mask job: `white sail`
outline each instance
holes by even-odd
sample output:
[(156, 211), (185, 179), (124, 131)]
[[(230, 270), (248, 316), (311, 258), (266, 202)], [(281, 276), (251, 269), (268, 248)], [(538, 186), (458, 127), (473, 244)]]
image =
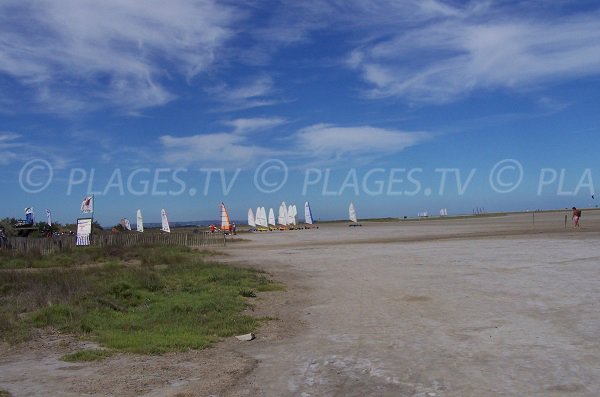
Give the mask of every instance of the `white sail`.
[(268, 225), (275, 226), (276, 226), (276, 224), (274, 212), (273, 208), (270, 208), (268, 218)]
[(350, 203), (349, 208), (349, 218), (351, 222), (357, 223), (358, 221), (354, 204), (352, 203)]
[(259, 226), (266, 228), (268, 228), (267, 220), (266, 215), (266, 211), (264, 207), (260, 207), (257, 209), (256, 224)]
[(305, 223), (308, 224), (313, 224), (314, 221), (312, 215), (311, 209), (308, 201), (306, 202), (305, 203)]
[(124, 228), (129, 231), (131, 231), (131, 224), (129, 220), (130, 219), (125, 218), (124, 221)]
[(290, 225), (296, 225), (296, 220), (294, 212), (294, 209), (292, 205), (289, 205), (287, 212), (287, 224)]
[(136, 229), (138, 232), (142, 232), (144, 231), (143, 224), (143, 219), (142, 214), (140, 209), (138, 209), (136, 215)]
[(255, 219), (254, 214), (251, 208), (249, 209), (248, 210), (248, 225), (252, 227), (256, 227)]
[(162, 209), (161, 212), (161, 221), (162, 225), (161, 230), (164, 232), (170, 233), (170, 228), (167, 216), (165, 209)]
[(265, 207), (261, 207), (261, 218), (262, 226), (266, 228), (268, 228), (268, 222), (267, 215)]
[(289, 223), (287, 223), (288, 219), (287, 208), (285, 202), (282, 202), (279, 208), (278, 217), (278, 223), (281, 225), (285, 226)]

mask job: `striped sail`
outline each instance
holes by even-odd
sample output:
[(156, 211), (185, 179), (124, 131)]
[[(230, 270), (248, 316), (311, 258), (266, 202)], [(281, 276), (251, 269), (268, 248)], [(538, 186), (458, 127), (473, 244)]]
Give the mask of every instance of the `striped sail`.
[(223, 202), (220, 205), (221, 226), (221, 230), (226, 231), (232, 230), (231, 229), (231, 223), (225, 206)]

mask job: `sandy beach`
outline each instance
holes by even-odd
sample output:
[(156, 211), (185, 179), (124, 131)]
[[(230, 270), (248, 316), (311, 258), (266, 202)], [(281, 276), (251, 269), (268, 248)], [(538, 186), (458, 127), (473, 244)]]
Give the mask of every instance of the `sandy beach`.
[[(227, 341), (207, 351), (142, 358), (122, 354), (94, 364), (51, 364), (48, 357), (59, 357), (60, 348), (49, 346), (45, 360), (36, 364), (32, 352), (9, 350), (0, 361), (0, 385), (18, 396), (40, 393), (74, 395), (285, 396), (596, 396), (600, 394), (600, 361), (599, 266), (600, 211), (584, 211), (580, 230), (564, 225), (565, 212), (536, 213), (534, 225), (532, 213), (494, 217), (392, 222), (364, 222), (362, 227), (349, 228), (346, 223), (321, 224), (319, 229), (261, 233), (243, 233), (225, 249), (225, 262), (262, 269), (287, 285), (287, 291), (267, 293), (256, 301), (256, 315), (276, 317), (257, 332), (257, 338), (250, 342)], [(28, 368), (29, 376), (22, 376), (23, 368)]]
[(237, 390), (237, 395), (294, 396), (524, 396), (574, 395), (595, 396), (600, 393), (600, 347), (599, 343), (600, 317), (597, 311), (600, 251), (598, 247), (600, 212), (583, 214), (587, 219), (580, 231), (564, 226), (564, 212), (539, 214), (520, 214), (489, 218), (389, 223), (363, 223), (363, 227), (349, 228), (344, 224), (323, 226), (319, 229), (250, 236), (251, 241), (230, 249), (236, 259), (244, 259), (285, 280), (296, 293), (280, 310), (282, 318), (297, 316), (300, 326), (289, 331), (294, 337), (245, 345), (237, 351), (257, 359), (258, 366)]

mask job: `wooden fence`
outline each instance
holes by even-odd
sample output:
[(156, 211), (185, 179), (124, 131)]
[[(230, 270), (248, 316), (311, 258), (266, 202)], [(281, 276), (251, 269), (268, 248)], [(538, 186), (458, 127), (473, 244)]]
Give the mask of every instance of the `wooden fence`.
[[(90, 246), (120, 246), (153, 245), (188, 246), (191, 247), (212, 247), (225, 246), (226, 240), (224, 234), (220, 233), (201, 232), (199, 233), (128, 233), (100, 234), (92, 235)], [(43, 255), (54, 253), (76, 248), (76, 235), (45, 238), (9, 237), (0, 243), (0, 249), (5, 249), (14, 250), (20, 253), (38, 252)]]

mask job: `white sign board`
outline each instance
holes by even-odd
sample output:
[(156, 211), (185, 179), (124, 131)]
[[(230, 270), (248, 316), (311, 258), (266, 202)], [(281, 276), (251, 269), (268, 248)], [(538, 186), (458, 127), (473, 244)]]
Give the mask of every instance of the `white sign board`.
[(85, 246), (90, 245), (90, 238), (92, 231), (92, 218), (78, 218), (77, 221), (77, 235), (76, 246)]

